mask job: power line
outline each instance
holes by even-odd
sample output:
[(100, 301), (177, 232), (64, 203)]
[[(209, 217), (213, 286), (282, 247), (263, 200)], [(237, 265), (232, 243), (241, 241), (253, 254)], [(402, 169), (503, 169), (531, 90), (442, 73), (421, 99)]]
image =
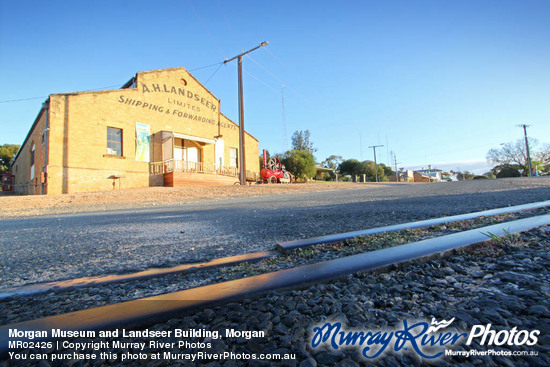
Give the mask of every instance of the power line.
[(249, 72), (245, 70), (244, 73), (245, 73), (253, 78), (259, 82), (273, 91), (278, 94), (279, 92), (274, 88), (259, 78)]
[(248, 12), (250, 19), (250, 23), (251, 23), (253, 28), (254, 28), (256, 38), (261, 38), (258, 30), (257, 23), (256, 25), (254, 14), (251, 13), (251, 9), (253, 9), (253, 7), (251, 3), (247, 0), (247, 6), (245, 7), (247, 12)]
[(294, 75), (298, 80), (302, 81), (302, 83), (305, 83), (303, 79), (296, 73), (294, 72), (285, 64), (270, 51), (266, 47), (265, 51), (269, 53), (274, 60), (276, 61), (288, 71)]
[(201, 24), (208, 34), (220, 51), (224, 58), (226, 58), (225, 54), (224, 54), (223, 50), (212, 33), (211, 34), (210, 30), (199, 14), (196, 10), (191, 1), (192, 0), (188, 0), (188, 2), (192, 10), (195, 15), (199, 20)]
[(220, 69), (223, 64), (224, 63), (220, 63), (220, 64), (216, 70), (214, 72), (208, 79), (205, 83), (205, 86), (217, 72)]
[[(43, 99), (48, 97), (50, 95), (45, 95), (47, 96), (33, 97), (25, 98), (10, 100), (6, 100), (0, 101), (0, 103), (4, 103), (15, 102), (31, 100), (38, 99)], [(118, 87), (121, 85), (119, 84), (115, 85), (114, 85), (90, 89), (87, 91), (98, 91), (110, 88)], [(54, 94), (58, 94), (56, 93), (51, 93)]]
[(266, 72), (272, 76), (276, 79), (281, 83), (284, 84), (284, 81), (277, 76), (251, 57), (250, 55), (245, 55), (261, 68)]
[(231, 23), (227, 18), (224, 11), (223, 10), (219, 0), (216, 0), (216, 3), (219, 11), (224, 19), (226, 25), (230, 32), (235, 43), (239, 43), (239, 40), (237, 35), (233, 28), (231, 27)]
[(42, 96), (38, 97), (34, 97), (18, 99), (10, 100), (6, 100), (0, 101), (0, 103), (4, 103), (17, 102), (31, 100), (47, 98), (47, 96)]
[(279, 77), (255, 60), (249, 55), (245, 55), (256, 64), (267, 73), (269, 74), (278, 81), (282, 84), (284, 84), (298, 96), (298, 97), (307, 102), (310, 103), (308, 100), (293, 88), (291, 87), (286, 83)]
[[(1, 100), (0, 103), (7, 103), (24, 101), (31, 100), (39, 99), (43, 99), (48, 97), (48, 95), (45, 96), (33, 97), (31, 97), (18, 99), (6, 100)], [(223, 65), (223, 61), (218, 63), (212, 64), (200, 67), (194, 69), (190, 69), (187, 71), (191, 72), (217, 66)], [(97, 91), (106, 89), (111, 88), (119, 87), (123, 84), (115, 84), (117, 85), (113, 85), (96, 88), (92, 89), (88, 89), (87, 91)], [(213, 76), (219, 69), (219, 67), (218, 68), (211, 76), (208, 80), (213, 77)], [(51, 93), (54, 94), (56, 93)]]
[(217, 63), (201, 67), (193, 69), (188, 70), (188, 71), (192, 72), (190, 71), (195, 71), (211, 67), (218, 65), (223, 64), (223, 62), (218, 62), (220, 63)]
[(302, 85), (307, 87), (312, 88), (312, 89), (309, 94), (314, 94), (322, 98), (321, 94), (319, 94), (318, 90), (310, 85), (301, 78), (299, 74), (292, 70), (284, 63), (269, 50), (266, 47), (265, 51), (269, 53), (272, 58), (279, 64), (284, 67), (286, 71), (293, 75), (294, 78), (300, 81)]

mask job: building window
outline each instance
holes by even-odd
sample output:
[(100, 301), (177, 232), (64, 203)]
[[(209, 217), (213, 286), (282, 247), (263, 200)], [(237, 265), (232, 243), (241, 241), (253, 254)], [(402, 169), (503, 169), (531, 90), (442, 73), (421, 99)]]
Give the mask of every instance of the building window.
[(107, 155), (122, 156), (123, 151), (122, 150), (122, 129), (107, 127)]
[(35, 145), (33, 144), (30, 155), (30, 178), (31, 180), (34, 179), (35, 175)]
[(238, 167), (238, 149), (236, 148), (230, 148), (230, 167)]

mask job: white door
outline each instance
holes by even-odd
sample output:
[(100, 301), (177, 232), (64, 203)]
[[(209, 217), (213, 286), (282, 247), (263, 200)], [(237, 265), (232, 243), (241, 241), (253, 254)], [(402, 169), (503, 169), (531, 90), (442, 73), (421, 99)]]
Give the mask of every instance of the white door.
[(186, 151), (186, 159), (188, 162), (189, 169), (193, 170), (194, 171), (199, 170), (199, 168), (197, 162), (199, 162), (198, 149), (194, 147), (190, 147), (185, 149)]
[(221, 169), (224, 165), (224, 141), (218, 138), (215, 142), (215, 161), (216, 167), (217, 169)]
[(174, 147), (174, 167), (176, 171), (180, 172), (185, 169), (184, 164), (184, 149), (180, 147)]
[(198, 152), (197, 148), (192, 147), (186, 149), (187, 151), (187, 161), (192, 162), (198, 162)]
[(183, 149), (178, 147), (177, 146), (174, 150), (174, 160), (176, 160), (180, 161), (184, 160), (183, 151)]

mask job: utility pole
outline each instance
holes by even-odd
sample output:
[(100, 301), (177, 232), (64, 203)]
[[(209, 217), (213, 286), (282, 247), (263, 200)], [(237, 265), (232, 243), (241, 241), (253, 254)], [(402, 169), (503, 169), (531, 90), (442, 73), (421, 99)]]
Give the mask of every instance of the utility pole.
[(245, 141), (244, 118), (243, 93), (242, 70), (242, 56), (243, 56), (261, 47), (268, 45), (268, 42), (264, 41), (257, 46), (230, 59), (224, 61), (224, 65), (235, 59), (238, 59), (238, 96), (239, 102), (238, 106), (239, 110), (239, 155), (240, 177), (240, 185), (246, 185), (245, 166)]
[(380, 181), (379, 180), (378, 175), (377, 163), (376, 156), (376, 148), (378, 147), (382, 147), (385, 145), (377, 145), (375, 146), (369, 146), (369, 148), (373, 148), (374, 154), (375, 171), (376, 177), (376, 182)]
[(532, 171), (530, 154), (528, 140), (526, 129), (526, 128), (530, 126), (531, 125), (521, 124), (516, 126), (521, 127), (522, 127), (524, 131), (524, 135), (526, 150), (528, 165), (529, 174), (528, 175), (530, 178), (532, 175)]
[(393, 152), (392, 150), (391, 155), (393, 155), (394, 170), (396, 179), (396, 182), (399, 182), (399, 178), (397, 170), (397, 161), (396, 156)]
[(285, 104), (284, 99), (284, 85), (281, 86), (282, 102), (282, 152), (285, 152), (287, 149), (287, 145), (286, 124)]

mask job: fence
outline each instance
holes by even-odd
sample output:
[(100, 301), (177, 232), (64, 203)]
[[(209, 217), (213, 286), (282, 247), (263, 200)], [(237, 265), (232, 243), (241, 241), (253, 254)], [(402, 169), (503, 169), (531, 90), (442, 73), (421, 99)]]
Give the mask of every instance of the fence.
[(3, 184), (2, 186), (11, 188), (11, 191), (5, 190), (7, 192), (12, 192), (19, 195), (31, 195), (44, 194), (45, 192), (46, 184), (38, 183), (36, 184), (7, 184), (9, 185)]
[(149, 168), (150, 175), (159, 175), (172, 172), (184, 172), (197, 173), (216, 174), (233, 177), (239, 177), (239, 169), (235, 167), (213, 167), (212, 169), (208, 169), (203, 162), (196, 162), (177, 160), (170, 159), (162, 162), (151, 162)]

